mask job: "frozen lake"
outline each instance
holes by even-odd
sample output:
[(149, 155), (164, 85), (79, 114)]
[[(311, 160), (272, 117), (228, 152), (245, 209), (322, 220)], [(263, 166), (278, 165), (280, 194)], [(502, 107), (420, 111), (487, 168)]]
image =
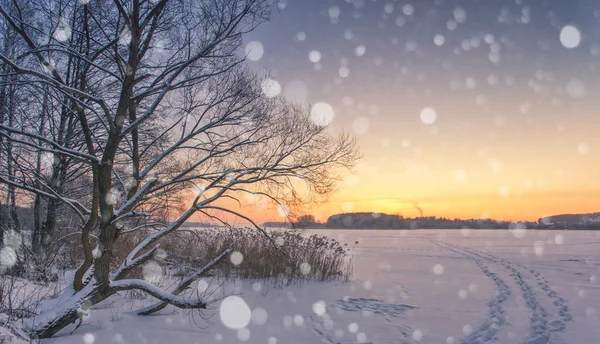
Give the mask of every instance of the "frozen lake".
[(249, 283), (237, 283), (227, 287), (239, 294), (253, 312), (243, 330), (233, 330), (223, 325), (223, 318), (238, 320), (243, 312), (223, 313), (217, 305), (211, 312), (213, 325), (206, 326), (206, 322), (183, 311), (168, 311), (162, 315), (145, 318), (128, 315), (118, 317), (115, 308), (135, 308), (126, 300), (93, 311), (87, 323), (74, 333), (48, 342), (65, 343), (81, 343), (84, 334), (93, 335), (94, 343), (269, 343), (486, 343), (595, 343), (600, 336), (600, 232), (538, 231), (493, 231), (417, 230), (413, 231), (317, 230), (311, 232), (330, 236), (352, 245), (358, 241), (353, 258), (355, 281), (348, 283), (318, 283), (281, 289), (275, 289)]
[[(437, 343), (456, 342), (477, 343), (493, 338), (502, 343), (593, 343), (600, 337), (599, 321), (600, 301), (600, 232), (464, 230), (419, 230), (415, 231), (316, 231), (350, 243), (359, 241), (354, 262), (355, 277), (364, 284), (357, 287), (356, 295), (419, 307), (393, 322), (406, 326), (412, 340), (418, 339), (424, 343)], [(372, 335), (374, 342), (391, 343), (396, 342), (383, 331)]]

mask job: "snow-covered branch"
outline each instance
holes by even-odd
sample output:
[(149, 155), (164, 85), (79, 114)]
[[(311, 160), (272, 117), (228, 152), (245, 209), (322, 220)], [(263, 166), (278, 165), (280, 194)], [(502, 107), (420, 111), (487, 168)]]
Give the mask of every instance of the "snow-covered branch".
[(148, 260), (153, 257), (155, 253), (158, 249), (160, 245), (157, 244), (152, 248), (145, 253), (138, 256), (132, 259), (129, 259), (129, 256), (125, 259), (121, 266), (114, 274), (113, 280), (117, 280), (126, 276), (129, 271), (134, 268), (144, 263)]
[(200, 299), (196, 300), (190, 300), (180, 297), (174, 295), (165, 291), (154, 285), (145, 281), (136, 279), (125, 279), (123, 280), (112, 281), (110, 284), (110, 288), (114, 291), (140, 290), (168, 304), (170, 304), (183, 309), (199, 309), (206, 308), (206, 303)]
[[(189, 288), (190, 285), (204, 275), (209, 271), (231, 252), (231, 249), (227, 249), (220, 254), (200, 269), (193, 274), (184, 279), (171, 293), (173, 295), (178, 295), (184, 291)], [(169, 304), (165, 302), (159, 302), (144, 308), (137, 311), (137, 314), (142, 315), (149, 315), (165, 308)]]

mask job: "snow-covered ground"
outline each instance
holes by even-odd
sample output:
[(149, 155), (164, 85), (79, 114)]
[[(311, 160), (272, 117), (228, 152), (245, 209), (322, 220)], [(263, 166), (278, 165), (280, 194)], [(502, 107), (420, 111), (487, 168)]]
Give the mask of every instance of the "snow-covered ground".
[(600, 232), (538, 231), (423, 230), (413, 231), (339, 231), (314, 231), (331, 236), (351, 245), (359, 241), (353, 258), (355, 281), (348, 283), (319, 283), (276, 289), (256, 283), (242, 282), (227, 285), (224, 290), (215, 284), (201, 283), (201, 290), (215, 291), (214, 298), (230, 295), (224, 302), (216, 302), (208, 313), (210, 324), (196, 314), (167, 308), (161, 315), (142, 317), (121, 313), (136, 308), (142, 301), (124, 296), (91, 311), (91, 315), (78, 330), (44, 342), (51, 343), (269, 343), (486, 343), (597, 343), (600, 333)]

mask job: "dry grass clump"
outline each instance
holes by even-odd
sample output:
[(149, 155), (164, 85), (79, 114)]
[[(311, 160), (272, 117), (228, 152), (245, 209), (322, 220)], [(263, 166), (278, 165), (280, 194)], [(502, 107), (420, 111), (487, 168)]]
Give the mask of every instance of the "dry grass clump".
[(0, 326), (8, 326), (19, 320), (37, 315), (41, 304), (44, 300), (56, 296), (59, 291), (59, 284), (46, 282), (47, 285), (33, 283), (24, 279), (15, 277), (10, 275), (5, 275), (0, 278)]
[[(351, 248), (325, 236), (309, 235), (297, 230), (276, 230), (268, 231), (268, 237), (261, 232), (250, 228), (212, 229), (180, 229), (159, 241), (160, 248), (155, 255), (153, 263), (159, 263), (165, 271), (164, 278), (170, 275), (175, 277), (188, 275), (202, 267), (226, 249), (232, 249), (230, 257), (221, 261), (210, 273), (218, 276), (250, 279), (267, 279), (278, 284), (287, 284), (299, 281), (309, 281), (348, 280), (352, 273), (350, 252)], [(117, 268), (134, 247), (148, 235), (148, 231), (140, 231), (126, 234), (118, 241), (113, 249), (112, 270)], [(59, 270), (75, 268), (83, 258), (79, 250), (68, 250), (60, 254), (56, 266)], [(130, 278), (145, 278), (142, 266), (131, 271)], [(62, 245), (62, 249), (76, 246)]]
[(176, 275), (183, 275), (199, 268), (228, 248), (233, 250), (229, 258), (224, 260), (214, 269), (212, 273), (230, 277), (249, 279), (267, 279), (278, 284), (286, 284), (311, 280), (315, 281), (348, 280), (352, 272), (349, 254), (350, 248), (329, 237), (315, 235), (307, 236), (297, 231), (269, 231), (268, 237), (259, 231), (247, 228), (223, 230), (215, 229), (181, 230), (162, 240), (160, 248), (167, 253), (166, 263)]

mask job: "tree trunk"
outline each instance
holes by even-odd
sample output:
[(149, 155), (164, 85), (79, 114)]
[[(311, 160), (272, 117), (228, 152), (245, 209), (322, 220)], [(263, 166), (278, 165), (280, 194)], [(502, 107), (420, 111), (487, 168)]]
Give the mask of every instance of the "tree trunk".
[[(13, 230), (20, 230), (20, 226), (16, 209), (16, 191), (14, 185), (8, 185), (6, 199), (8, 227)], [(7, 108), (8, 126), (13, 127), (15, 123), (14, 108), (14, 99), (15, 95), (14, 93), (15, 89), (13, 87), (9, 87), (9, 95), (7, 98)], [(7, 150), (6, 154), (7, 168), (7, 174), (10, 178), (14, 175), (13, 160), (13, 147), (10, 138), (6, 143)]]
[[(42, 208), (43, 206), (43, 199), (40, 194), (36, 193), (35, 197), (33, 210), (34, 212), (34, 225), (32, 239), (32, 250), (36, 255), (40, 253), (42, 240), (41, 240), (43, 228), (42, 227), (42, 217), (44, 213)], [(43, 136), (46, 120), (48, 97), (48, 93), (45, 91), (40, 118), (41, 116), (40, 125), (38, 131), (38, 135)], [(36, 158), (36, 177), (34, 183), (35, 188), (41, 189), (40, 177), (42, 174), (42, 152), (38, 150)], [(42, 139), (38, 140), (38, 145), (43, 145)]]
[(94, 305), (115, 294), (110, 289), (104, 288), (100, 285), (96, 283), (90, 283), (88, 286), (52, 308), (44, 312), (35, 318), (29, 319), (30, 324), (26, 324), (25, 328), (33, 339), (50, 338), (69, 325), (81, 320), (84, 313)]
[(6, 217), (5, 212), (5, 207), (3, 204), (2, 200), (0, 198), (0, 248), (4, 246), (4, 232), (6, 224), (5, 221)]

